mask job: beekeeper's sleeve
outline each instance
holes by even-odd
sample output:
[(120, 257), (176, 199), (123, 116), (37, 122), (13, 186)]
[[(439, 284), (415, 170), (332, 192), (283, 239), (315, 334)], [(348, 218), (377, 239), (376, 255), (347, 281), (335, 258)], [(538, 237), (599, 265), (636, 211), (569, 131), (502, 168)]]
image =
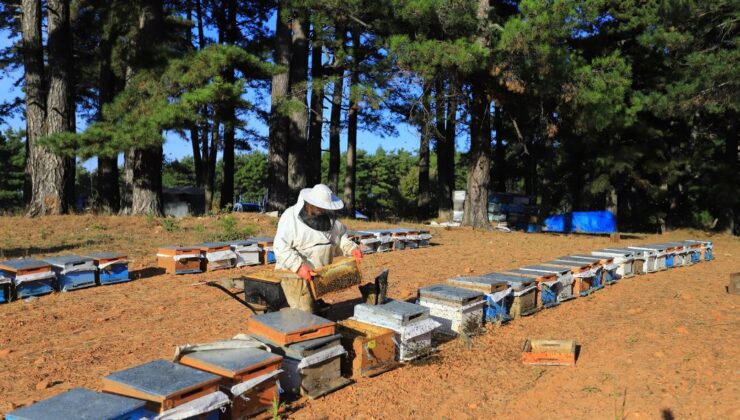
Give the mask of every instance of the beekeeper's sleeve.
[(273, 245), (273, 250), (275, 254), (276, 262), (276, 268), (284, 268), (296, 273), (303, 262), (303, 260), (298, 252), (294, 248), (294, 240), (299, 236), (296, 230), (298, 227), (295, 222), (292, 211), (285, 211), (281, 217), (278, 223), (277, 229)]

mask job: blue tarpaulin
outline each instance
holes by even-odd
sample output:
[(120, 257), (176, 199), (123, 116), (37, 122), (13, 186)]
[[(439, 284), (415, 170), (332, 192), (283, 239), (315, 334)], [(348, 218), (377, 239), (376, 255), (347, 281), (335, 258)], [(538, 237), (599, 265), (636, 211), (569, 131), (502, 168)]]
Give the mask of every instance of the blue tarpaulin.
[(617, 232), (617, 224), (616, 217), (609, 211), (591, 211), (587, 212), (572, 212), (553, 215), (545, 219), (545, 226), (544, 231), (553, 232), (576, 233), (587, 233), (600, 234)]

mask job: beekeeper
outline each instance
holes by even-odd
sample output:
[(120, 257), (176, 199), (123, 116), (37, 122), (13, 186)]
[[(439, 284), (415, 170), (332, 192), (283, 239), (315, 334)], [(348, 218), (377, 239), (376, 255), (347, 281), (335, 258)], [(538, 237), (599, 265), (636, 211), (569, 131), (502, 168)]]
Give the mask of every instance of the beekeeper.
[(310, 312), (315, 310), (315, 300), (311, 293), (308, 283), (316, 274), (314, 270), (324, 265), (331, 264), (335, 256), (354, 256), (358, 263), (362, 260), (362, 253), (356, 244), (347, 237), (347, 228), (336, 218), (336, 211), (343, 208), (343, 203), (326, 185), (318, 184), (311, 188), (303, 189), (300, 193), (297, 203), (287, 209), (280, 218), (273, 245), (276, 261), (276, 270), (283, 269), (296, 273), (301, 279), (283, 279), (281, 285), (290, 307)]

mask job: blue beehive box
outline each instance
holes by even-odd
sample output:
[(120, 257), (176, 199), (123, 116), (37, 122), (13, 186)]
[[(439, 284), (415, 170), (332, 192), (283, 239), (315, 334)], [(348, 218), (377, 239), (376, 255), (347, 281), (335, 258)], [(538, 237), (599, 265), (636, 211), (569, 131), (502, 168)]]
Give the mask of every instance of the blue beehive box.
[(115, 395), (99, 393), (84, 388), (76, 388), (48, 399), (6, 414), (6, 420), (46, 420), (50, 419), (59, 420), (138, 420), (142, 418), (153, 417), (154, 413), (145, 409), (145, 401)]
[(15, 290), (15, 297), (22, 298), (44, 295), (54, 291), (54, 284), (56, 276), (52, 270), (50, 264), (43, 261), (28, 259), (20, 259), (0, 262), (0, 274), (11, 279), (12, 286)]
[(57, 276), (57, 288), (61, 291), (67, 291), (90, 287), (96, 285), (96, 273), (97, 269), (92, 258), (83, 257), (74, 255), (68, 256), (50, 257), (42, 259), (51, 265), (53, 270)]
[(11, 297), (12, 287), (11, 288), (12, 283), (11, 278), (7, 277), (0, 273), (0, 303), (6, 303), (10, 301)]
[[(142, 399), (147, 401), (147, 408), (157, 413), (170, 413), (179, 408), (188, 407), (193, 409), (187, 419), (210, 420), (215, 420), (219, 418), (220, 409), (229, 403), (228, 396), (218, 390), (221, 377), (193, 368), (160, 359), (141, 365), (113, 373), (103, 378), (103, 391), (110, 393)], [(200, 404), (206, 400), (208, 404)]]
[(96, 252), (84, 256), (92, 259), (97, 269), (97, 280), (98, 284), (103, 285), (112, 284), (130, 281), (127, 255), (121, 253), (107, 252)]

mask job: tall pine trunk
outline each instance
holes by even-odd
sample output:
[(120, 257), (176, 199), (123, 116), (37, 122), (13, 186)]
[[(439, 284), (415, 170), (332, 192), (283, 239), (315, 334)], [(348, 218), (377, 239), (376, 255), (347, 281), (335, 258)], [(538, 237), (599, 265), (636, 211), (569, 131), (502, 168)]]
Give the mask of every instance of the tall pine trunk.
[(290, 67), (290, 96), (296, 108), (290, 113), (290, 120), (288, 177), (291, 200), (296, 200), (301, 189), (305, 188), (307, 183), (306, 174), (308, 115), (307, 103), (308, 49), (308, 10), (300, 9), (294, 17), (292, 23), (292, 39)]
[(452, 196), (454, 189), (454, 170), (456, 118), (455, 113), (457, 106), (451, 83), (448, 89), (449, 94), (445, 94), (444, 84), (440, 80), (435, 87), (435, 98), (434, 102), (436, 125), (435, 135), (436, 141), (438, 192), (438, 217), (452, 217), (451, 212), (453, 208)]
[[(120, 202), (119, 181), (119, 174), (117, 156), (97, 156), (98, 163), (96, 183), (97, 209), (101, 211), (114, 213), (118, 211)], [(100, 50), (99, 79), (98, 106), (98, 119), (103, 119), (103, 106), (113, 101), (119, 85), (116, 77), (112, 69), (112, 44), (113, 30), (109, 24), (104, 29), (101, 39)], [(110, 10), (105, 15), (108, 20), (112, 18)]]
[[(69, 0), (48, 0), (47, 7), (49, 80), (48, 91), (46, 98), (46, 112), (45, 133), (49, 135), (71, 131), (70, 104), (70, 94), (71, 40)], [(65, 193), (69, 194), (69, 158), (60, 157), (37, 145), (32, 145), (32, 198), (27, 214), (34, 216), (38, 215), (66, 213), (71, 199)]]
[(321, 183), (321, 151), (323, 120), (324, 85), (322, 55), (322, 46), (318, 39), (317, 28), (314, 24), (314, 34), (311, 47), (311, 85), (312, 89), (310, 101), (309, 129), (307, 163), (307, 177), (309, 185), (313, 185)]
[[(162, 161), (163, 155), (162, 144), (143, 148), (133, 148), (127, 155), (131, 179), (131, 203), (130, 214), (138, 215), (149, 214), (162, 215)], [(137, 51), (136, 70), (153, 66), (153, 49), (158, 47), (162, 39), (163, 21), (162, 1), (158, 0), (147, 0), (142, 7), (140, 13), (138, 39), (136, 45)]]
[[(481, 79), (484, 75), (474, 75), (471, 83), (470, 128), (471, 141), (470, 152), (470, 160), (464, 213), (462, 225), (477, 228), (490, 228), (488, 217), (488, 189), (490, 181), (491, 153), (490, 106), (490, 99), (487, 94), (486, 89)], [(488, 15), (490, 4), (489, 0), (478, 0), (478, 4), (476, 16), (478, 20), (480, 28), (488, 27)], [(486, 46), (487, 42), (484, 36), (480, 35), (476, 42), (482, 46)]]
[(344, 84), (344, 68), (343, 51), (345, 44), (345, 28), (338, 24), (335, 30), (336, 34), (338, 46), (334, 53), (332, 68), (335, 79), (333, 83), (332, 104), (330, 115), (330, 144), (329, 151), (330, 155), (328, 173), (328, 183), (330, 187), (334, 192), (338, 192), (339, 188), (339, 178), (341, 158), (340, 149), (341, 121), (342, 108)]
[(471, 138), (470, 161), (464, 215), (462, 225), (477, 228), (490, 228), (488, 217), (488, 188), (490, 180), (491, 155), (491, 138), (489, 105), (490, 101), (480, 81), (474, 79), (471, 85), (472, 94), (470, 131)]
[(288, 10), (289, 0), (279, 0), (278, 5), (278, 11), (276, 21), (276, 29), (274, 59), (276, 64), (283, 67), (283, 71), (273, 75), (271, 90), (271, 108), (269, 130), (268, 195), (267, 210), (284, 211), (288, 205), (288, 129), (289, 121), (280, 108), (287, 96), (289, 87), (289, 75), (291, 36), (285, 14)]
[(350, 74), (350, 92), (348, 116), (348, 127), (346, 161), (346, 171), (344, 183), (344, 202), (347, 213), (350, 217), (354, 218), (355, 214), (356, 172), (356, 158), (357, 136), (359, 106), (358, 102), (359, 98), (358, 86), (359, 82), (359, 52), (360, 34), (359, 29), (353, 27), (352, 34), (352, 66)]
[(418, 186), (417, 213), (417, 217), (421, 220), (427, 219), (429, 215), (430, 197), (429, 176), (430, 156), (429, 145), (432, 125), (430, 104), (431, 88), (430, 84), (425, 84), (422, 96), (422, 109), (420, 137)]

